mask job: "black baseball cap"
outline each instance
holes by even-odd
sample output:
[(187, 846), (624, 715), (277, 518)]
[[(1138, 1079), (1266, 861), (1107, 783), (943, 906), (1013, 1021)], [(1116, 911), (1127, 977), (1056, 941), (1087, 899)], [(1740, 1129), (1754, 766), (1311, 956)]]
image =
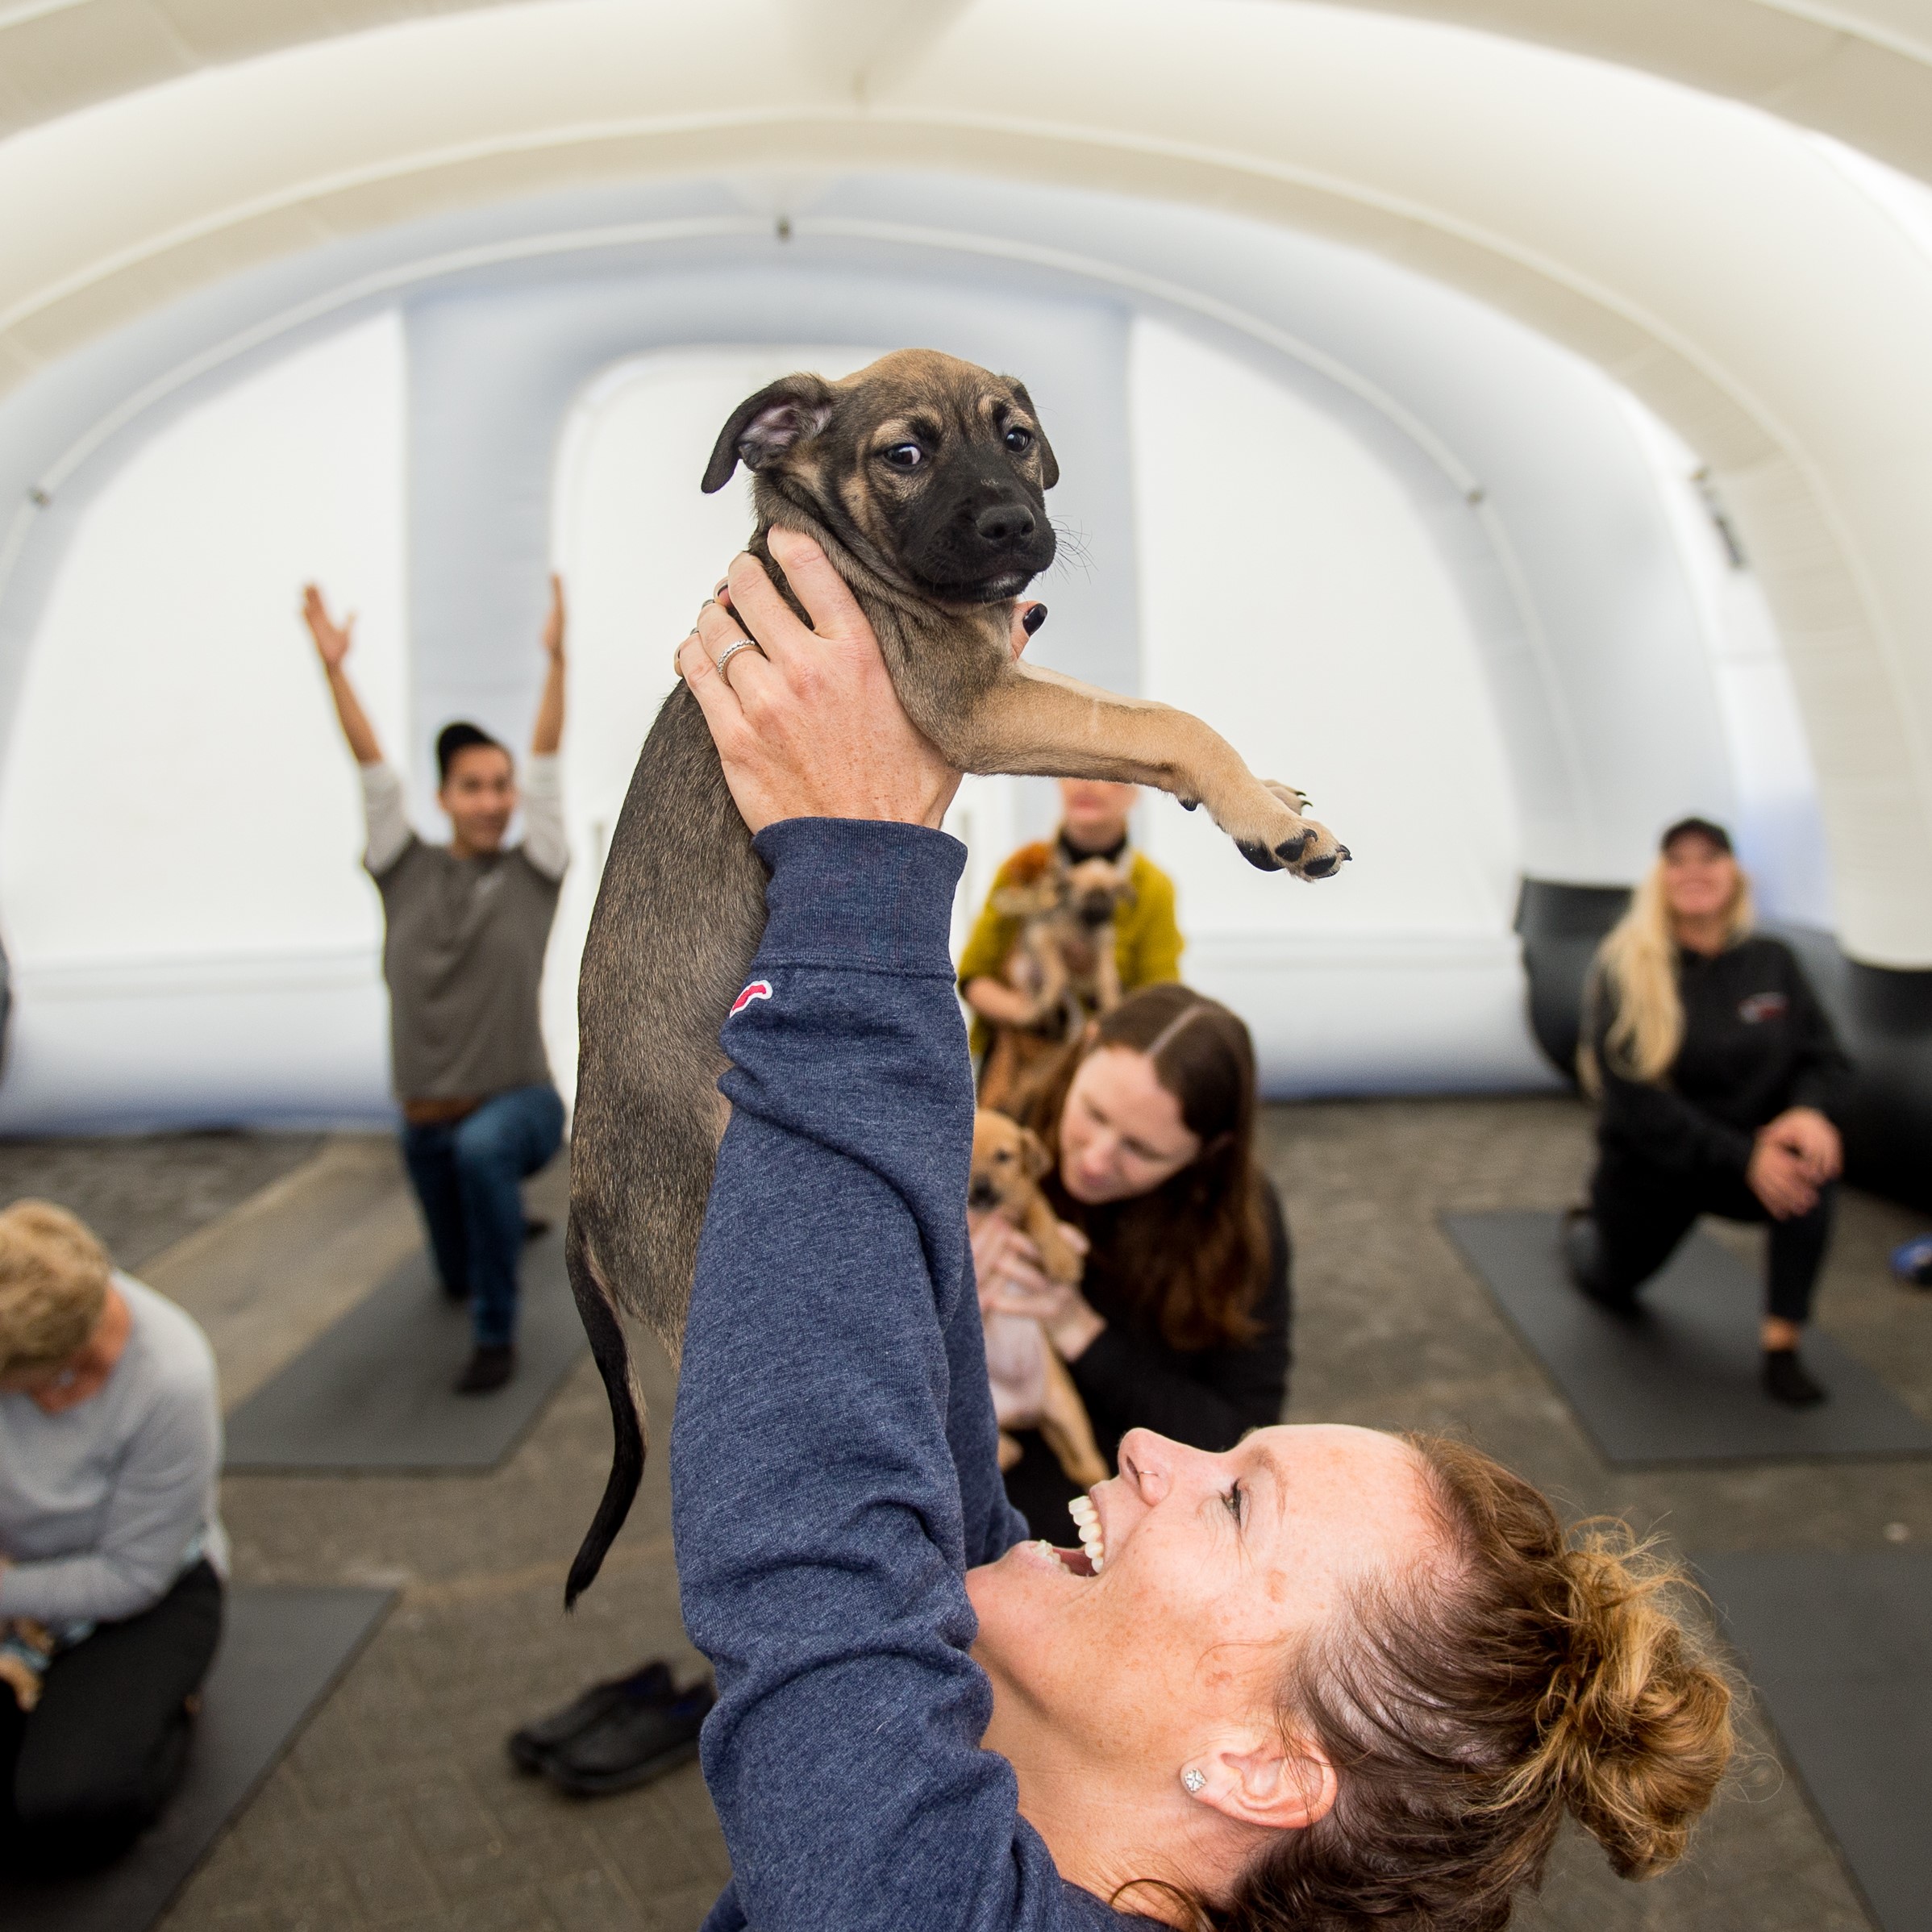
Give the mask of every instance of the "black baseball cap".
[(1730, 835), (1724, 827), (1701, 816), (1692, 815), (1675, 822), (1664, 831), (1659, 842), (1659, 852), (1667, 851), (1681, 837), (1693, 835), (1704, 838), (1725, 854), (1730, 855), (1734, 849)]

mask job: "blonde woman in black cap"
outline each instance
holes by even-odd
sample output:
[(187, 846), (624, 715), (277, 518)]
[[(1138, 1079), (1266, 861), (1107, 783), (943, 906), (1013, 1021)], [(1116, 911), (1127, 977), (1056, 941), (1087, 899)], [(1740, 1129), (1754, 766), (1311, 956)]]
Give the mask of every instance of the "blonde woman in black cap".
[(1701, 1213), (1769, 1225), (1762, 1380), (1768, 1395), (1793, 1407), (1817, 1403), (1826, 1393), (1799, 1361), (1798, 1345), (1826, 1250), (1842, 1147), (1834, 1118), (1849, 1066), (1796, 956), (1780, 941), (1754, 933), (1751, 889), (1722, 827), (1693, 817), (1664, 833), (1658, 860), (1600, 949), (1588, 989), (1579, 1072), (1600, 1104), (1597, 1160), (1588, 1211), (1573, 1214), (1565, 1234), (1568, 1260), (1579, 1289), (1617, 1312), (1634, 1312), (1638, 1289), (1661, 1268)]

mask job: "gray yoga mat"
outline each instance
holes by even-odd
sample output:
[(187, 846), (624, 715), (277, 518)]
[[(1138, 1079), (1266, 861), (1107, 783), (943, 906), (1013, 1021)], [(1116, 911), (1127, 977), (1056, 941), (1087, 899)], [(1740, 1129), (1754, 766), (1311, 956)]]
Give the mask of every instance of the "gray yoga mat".
[(451, 1386), (470, 1348), (468, 1311), (443, 1296), (427, 1255), (413, 1256), (235, 1409), (227, 1420), (226, 1467), (231, 1471), (436, 1471), (492, 1468), (510, 1452), (587, 1346), (564, 1269), (562, 1232), (553, 1230), (527, 1244), (523, 1253), (517, 1371), (509, 1385), (485, 1395), (457, 1396)]
[(1869, 1370), (1814, 1328), (1805, 1336), (1804, 1358), (1830, 1393), (1826, 1403), (1797, 1411), (1772, 1402), (1757, 1383), (1762, 1285), (1743, 1261), (1701, 1235), (1693, 1234), (1643, 1293), (1643, 1313), (1626, 1322), (1585, 1300), (1570, 1283), (1559, 1253), (1560, 1216), (1518, 1211), (1444, 1217), (1446, 1230), (1480, 1275), (1521, 1337), (1562, 1392), (1606, 1460), (1618, 1464), (1793, 1459), (1932, 1453), (1932, 1427), (1913, 1414)]
[(1697, 1564), (1793, 1764), (1884, 1932), (1932, 1932), (1932, 1554), (1887, 1549), (1846, 1553), (1741, 1554), (1699, 1559)]
[(0, 1924), (9, 1932), (141, 1932), (160, 1916), (234, 1815), (244, 1805), (377, 1627), (393, 1600), (393, 1592), (359, 1588), (243, 1588), (229, 1593), (220, 1647), (207, 1682), (184, 1780), (160, 1821), (111, 1868), (85, 1877), (29, 1883), (0, 1879)]

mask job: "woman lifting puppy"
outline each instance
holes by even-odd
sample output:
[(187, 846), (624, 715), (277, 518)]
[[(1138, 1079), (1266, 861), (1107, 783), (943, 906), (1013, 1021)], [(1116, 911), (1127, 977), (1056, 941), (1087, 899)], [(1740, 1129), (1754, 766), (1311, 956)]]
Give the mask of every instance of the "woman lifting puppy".
[(1130, 1431), (1115, 1476), (1093, 1491), (1097, 1559), (1027, 1540), (1001, 1492), (964, 1217), (973, 1094), (946, 939), (963, 851), (937, 830), (959, 777), (904, 718), (864, 618), (815, 547), (777, 531), (771, 548), (815, 626), (797, 622), (750, 558), (734, 563), (730, 601), (762, 647), (718, 661), (739, 632), (713, 605), (679, 655), (770, 875), (768, 926), (753, 972), (771, 991), (725, 1022), (731, 1110), (697, 1264), (671, 1452), (677, 1550), (686, 1624), (716, 1667), (721, 1698), (703, 1733), (704, 1766), (734, 1865), (710, 1928), (1101, 1927), (1123, 1913), (1186, 1928), (1499, 1928), (1570, 1811), (1631, 1876), (1668, 1866), (1710, 1796), (1730, 1751), (1728, 1690), (1671, 1604), (1672, 1583), (1608, 1532), (1568, 1539), (1536, 1492), (1472, 1450), (1339, 1426), (1268, 1427), (1216, 1454)]

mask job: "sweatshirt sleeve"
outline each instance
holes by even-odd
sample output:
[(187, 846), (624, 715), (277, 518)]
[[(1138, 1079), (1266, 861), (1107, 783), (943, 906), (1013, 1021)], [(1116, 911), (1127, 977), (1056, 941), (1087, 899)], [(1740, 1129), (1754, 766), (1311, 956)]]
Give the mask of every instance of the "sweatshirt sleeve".
[(531, 864), (547, 878), (555, 881), (561, 878), (568, 864), (568, 848), (563, 810), (560, 756), (555, 755), (532, 755), (527, 762), (523, 789), (524, 831), (522, 848)]
[(202, 1529), (221, 1455), (219, 1411), (210, 1357), (203, 1372), (184, 1364), (172, 1369), (120, 1455), (121, 1471), (111, 1493), (99, 1539), (92, 1550), (0, 1567), (0, 1618), (25, 1616), (49, 1625), (119, 1621), (152, 1608), (174, 1584), (192, 1543)]
[(1838, 1039), (1828, 1015), (1795, 953), (1785, 948), (1789, 963), (1789, 993), (1795, 1072), (1792, 1090), (1792, 1105), (1815, 1109), (1841, 1125), (1846, 1093), (1853, 1068)]
[(1286, 1402), (1290, 1357), (1290, 1252), (1285, 1226), (1272, 1186), (1263, 1180), (1264, 1210), (1270, 1236), (1269, 1272), (1252, 1312), (1259, 1330), (1247, 1343), (1186, 1356), (1141, 1340), (1111, 1322), (1069, 1368), (1077, 1389), (1094, 1410), (1215, 1453), (1232, 1447), (1248, 1430), (1278, 1422)]
[(1587, 1010), (1601, 1082), (1599, 1133), (1604, 1139), (1642, 1149), (1644, 1158), (1659, 1168), (1686, 1176), (1715, 1171), (1743, 1180), (1755, 1146), (1754, 1135), (1713, 1118), (1668, 1086), (1631, 1080), (1618, 1071), (1605, 1044), (1615, 1010), (1601, 966), (1594, 966)]
[(967, 1564), (1012, 1540), (1017, 1519), (984, 1492), (997, 1483), (994, 1427), (965, 1234), (972, 1089), (945, 942), (963, 849), (942, 834), (897, 825), (798, 819), (766, 828), (756, 846), (771, 871), (767, 933), (722, 1043), (733, 1064), (721, 1084), (731, 1104), (697, 1260), (671, 1448), (675, 1545), (685, 1624), (716, 1669), (720, 1698), (702, 1733), (703, 1768), (732, 1858), (733, 1887), (715, 1922), (747, 1921), (762, 1932), (886, 1932), (939, 1922), (989, 1931), (1114, 1922), (1099, 1900), (1062, 1884), (1043, 1843), (1019, 1816), (1011, 1767), (979, 1744), (992, 1708), (989, 1685), (968, 1653), (976, 1628), (964, 1584)]
[(364, 866), (373, 876), (379, 877), (399, 860), (414, 837), (407, 818), (402, 781), (394, 769), (385, 761), (359, 767), (366, 830)]

